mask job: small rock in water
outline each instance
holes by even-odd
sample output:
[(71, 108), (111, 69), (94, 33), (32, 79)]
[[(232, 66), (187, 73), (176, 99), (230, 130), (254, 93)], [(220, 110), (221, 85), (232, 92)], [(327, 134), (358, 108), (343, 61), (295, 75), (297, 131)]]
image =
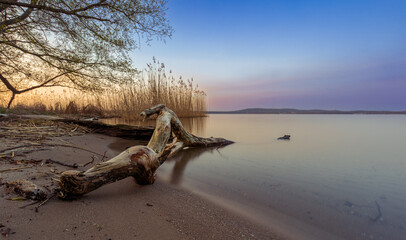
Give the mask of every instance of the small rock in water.
[(278, 140), (290, 140), (290, 137), (292, 136), (288, 135), (284, 135), (283, 137), (279, 137)]
[(344, 205), (348, 207), (352, 207), (353, 205), (353, 203), (349, 201), (345, 201)]

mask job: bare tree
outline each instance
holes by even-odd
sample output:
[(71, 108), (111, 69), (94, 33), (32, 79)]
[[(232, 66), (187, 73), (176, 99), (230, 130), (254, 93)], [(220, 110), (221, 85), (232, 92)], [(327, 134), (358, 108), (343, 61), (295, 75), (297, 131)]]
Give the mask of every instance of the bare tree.
[(11, 97), (7, 107), (10, 107), (15, 95), (42, 87), (64, 86), (77, 88), (83, 90), (99, 90), (110, 84), (119, 83), (131, 80), (132, 76), (136, 71), (131, 62), (128, 53), (131, 49), (138, 47), (142, 39), (147, 42), (155, 38), (162, 40), (171, 36), (173, 31), (165, 17), (167, 0), (0, 0), (0, 80), (4, 84), (0, 86), (0, 92), (11, 92)]

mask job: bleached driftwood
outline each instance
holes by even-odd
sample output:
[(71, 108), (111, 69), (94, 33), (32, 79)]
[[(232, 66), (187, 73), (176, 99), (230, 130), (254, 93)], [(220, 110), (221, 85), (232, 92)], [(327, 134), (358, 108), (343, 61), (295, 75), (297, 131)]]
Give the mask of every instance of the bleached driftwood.
[[(141, 114), (145, 119), (157, 113), (156, 127), (150, 140), (147, 146), (137, 146), (131, 147), (108, 161), (97, 164), (86, 171), (78, 171), (72, 170), (63, 172), (61, 175), (58, 189), (56, 191), (58, 197), (63, 199), (74, 198), (95, 190), (103, 185), (123, 179), (130, 176), (134, 177), (137, 183), (142, 185), (151, 184), (155, 181), (155, 172), (160, 165), (168, 158), (169, 158), (186, 147), (201, 147), (224, 146), (234, 142), (221, 138), (204, 138), (195, 136), (184, 129), (180, 121), (174, 112), (163, 105), (159, 103), (157, 106), (144, 110)], [(170, 138), (171, 131), (175, 137), (171, 143), (167, 143)]]

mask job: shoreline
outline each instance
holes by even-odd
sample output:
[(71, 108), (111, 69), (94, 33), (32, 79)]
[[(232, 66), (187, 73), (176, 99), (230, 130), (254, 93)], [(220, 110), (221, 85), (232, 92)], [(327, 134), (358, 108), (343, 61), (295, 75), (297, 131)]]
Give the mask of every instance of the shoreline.
[[(271, 227), (265, 227), (228, 210), (184, 189), (172, 186), (158, 177), (154, 184), (146, 186), (138, 186), (130, 177), (102, 187), (74, 201), (63, 201), (53, 198), (35, 212), (35, 205), (19, 208), (23, 206), (29, 204), (31, 200), (21, 202), (8, 200), (14, 198), (16, 194), (9, 194), (4, 185), (0, 187), (0, 227), (2, 238), (8, 230), (7, 239), (154, 239), (287, 239), (274, 233)], [(54, 185), (52, 172), (58, 173), (72, 168), (51, 164), (41, 166), (37, 165), (32, 167), (1, 174), (0, 179), (3, 183), (18, 179), (27, 179), (39, 185)], [(66, 137), (58, 137), (63, 140), (104, 155), (109, 159), (121, 152), (108, 147), (122, 140), (118, 138), (96, 134), (85, 134), (81, 136)], [(24, 159), (38, 160), (51, 158), (69, 164), (84, 164), (92, 158), (94, 154), (77, 149), (71, 149), (63, 147), (55, 147), (50, 150), (32, 152), (25, 155)], [(5, 169), (11, 167), (3, 162), (0, 168)], [(96, 158), (95, 164), (101, 160)]]

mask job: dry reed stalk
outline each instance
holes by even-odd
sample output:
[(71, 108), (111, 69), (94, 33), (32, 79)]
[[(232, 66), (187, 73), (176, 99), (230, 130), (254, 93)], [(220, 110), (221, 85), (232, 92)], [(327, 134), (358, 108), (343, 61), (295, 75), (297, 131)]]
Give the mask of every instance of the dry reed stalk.
[[(55, 88), (51, 89), (38, 89), (26, 94), (18, 95), (14, 101), (13, 108), (18, 108), (41, 112), (51, 112), (71, 114), (108, 115), (113, 115), (128, 119), (138, 119), (137, 113), (151, 106), (161, 103), (165, 105), (176, 112), (179, 117), (189, 117), (204, 116), (206, 111), (206, 96), (205, 92), (198, 89), (191, 78), (185, 81), (181, 77), (177, 78), (173, 76), (171, 71), (167, 75), (164, 63), (159, 63), (154, 59), (152, 64), (147, 64), (147, 68), (136, 76), (131, 83), (114, 86), (103, 92), (99, 93), (85, 93), (72, 89)], [(0, 92), (0, 106), (5, 107), (7, 96), (8, 93)]]

